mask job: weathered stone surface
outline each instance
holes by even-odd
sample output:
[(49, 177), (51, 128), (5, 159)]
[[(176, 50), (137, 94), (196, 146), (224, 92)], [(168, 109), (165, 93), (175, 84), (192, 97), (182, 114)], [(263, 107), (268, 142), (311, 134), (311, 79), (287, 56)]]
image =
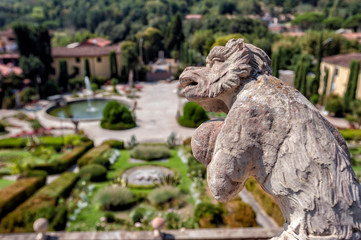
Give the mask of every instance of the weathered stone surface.
[[(204, 124), (195, 133), (191, 147), (195, 146), (196, 157), (199, 161), (207, 164), (208, 185), (215, 199), (222, 201), (229, 201), (239, 193), (248, 177), (252, 176), (257, 179), (265, 191), (272, 195), (278, 203), (285, 218), (284, 231), (274, 239), (361, 239), (361, 210), (360, 205), (361, 187), (351, 167), (350, 155), (345, 142), (338, 132), (303, 95), (293, 88), (286, 86), (278, 79), (271, 76), (270, 59), (262, 50), (241, 40), (231, 39), (225, 47), (219, 46), (213, 48), (207, 58), (207, 67), (188, 67), (179, 78), (184, 90), (184, 95), (191, 101), (195, 101), (209, 111), (222, 111), (228, 114), (220, 130), (213, 131), (213, 124)], [(215, 139), (215, 141), (207, 145), (207, 141)], [(192, 144), (199, 141), (201, 144)], [(209, 137), (203, 136), (208, 133)]]
[(194, 133), (192, 137), (191, 143), (193, 155), (195, 156), (195, 158), (202, 162), (204, 165), (208, 165), (212, 158), (216, 139), (223, 125), (223, 120), (210, 120), (200, 125)]

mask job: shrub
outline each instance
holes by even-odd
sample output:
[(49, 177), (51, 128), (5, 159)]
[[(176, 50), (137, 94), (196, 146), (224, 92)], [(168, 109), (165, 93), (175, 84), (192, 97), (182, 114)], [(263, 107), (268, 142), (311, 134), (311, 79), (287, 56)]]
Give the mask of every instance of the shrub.
[(263, 191), (262, 187), (258, 184), (256, 180), (252, 178), (249, 178), (246, 182), (245, 186), (248, 191), (254, 196), (255, 200), (259, 203), (269, 216), (270, 216), (276, 221), (279, 226), (283, 226), (284, 220), (283, 215), (279, 207), (272, 197)]
[(6, 127), (1, 121), (0, 123), (0, 133), (2, 133), (6, 132), (5, 126)]
[(77, 160), (88, 150), (93, 147), (93, 142), (91, 141), (83, 144), (74, 148), (69, 152), (61, 156), (57, 161), (60, 167), (59, 171), (64, 171), (76, 163)]
[(106, 150), (110, 149), (110, 146), (106, 144), (103, 144), (97, 147), (93, 148), (87, 152), (80, 158), (78, 159), (77, 163), (80, 168), (88, 164), (89, 164), (95, 159), (101, 156)]
[(326, 104), (325, 109), (326, 110), (331, 113), (334, 113), (336, 117), (341, 117), (343, 116), (344, 108), (344, 102), (342, 98), (336, 95), (332, 95), (328, 97), (327, 100)]
[(98, 164), (105, 167), (107, 169), (109, 169), (110, 165), (110, 161), (109, 161), (108, 157), (104, 156), (99, 156), (101, 157), (98, 157), (92, 160), (91, 163), (92, 164)]
[(219, 205), (215, 205), (211, 203), (202, 202), (196, 206), (194, 213), (195, 220), (199, 223), (200, 227), (205, 228), (214, 228), (219, 226), (223, 224), (223, 217), (224, 209)]
[(170, 150), (166, 146), (158, 145), (147, 145), (141, 144), (136, 146), (131, 150), (130, 155), (133, 158), (149, 161), (167, 158), (171, 157), (170, 156)]
[(178, 188), (171, 186), (163, 186), (153, 190), (148, 196), (148, 199), (152, 205), (159, 207), (163, 206), (164, 205), (169, 205), (169, 207), (175, 206), (177, 202), (177, 197), (178, 199), (180, 195), (180, 191)]
[(46, 177), (47, 179), (48, 173), (46, 171), (40, 170), (27, 170), (21, 173), (20, 178), (28, 178), (35, 177), (43, 179), (44, 183), (46, 182)]
[(67, 220), (67, 213), (68, 213), (67, 209), (65, 205), (61, 205), (56, 208), (56, 214), (50, 224), (50, 230), (55, 231), (61, 231), (65, 229)]
[(137, 222), (141, 222), (146, 212), (146, 208), (141, 207), (137, 207), (139, 208), (136, 208), (130, 212), (129, 216), (133, 224), (135, 224)]
[(98, 182), (106, 180), (107, 169), (103, 166), (98, 164), (88, 164), (80, 169), (79, 174), (82, 179), (84, 179), (95, 182)]
[(106, 212), (104, 215), (105, 218), (107, 223), (110, 223), (115, 222), (116, 219), (114, 214), (110, 212)]
[(45, 180), (43, 177), (37, 178), (39, 177), (33, 177), (31, 178), (27, 178), (21, 179), (0, 191), (0, 219), (4, 217), (8, 213), (14, 209), (29, 197), (42, 186), (45, 184)]
[(61, 176), (51, 183), (45, 186), (38, 191), (31, 197), (19, 206), (12, 212), (2, 219), (0, 228), (0, 232), (33, 232), (33, 224), (35, 220), (42, 217), (47, 219), (51, 223), (57, 212), (56, 205), (60, 198), (68, 196), (72, 189), (75, 183), (78, 178), (77, 174), (68, 172), (61, 175)]
[(165, 217), (166, 221), (166, 229), (178, 229), (182, 227), (182, 221), (181, 216), (177, 213), (173, 211), (171, 211), (167, 213)]
[(257, 227), (258, 225), (256, 221), (256, 215), (251, 206), (244, 202), (239, 198), (237, 198), (225, 204), (225, 206), (227, 213), (223, 215), (223, 219), (224, 223), (230, 227), (234, 228), (249, 227)]
[(106, 140), (108, 141), (104, 141), (102, 144), (102, 145), (105, 144), (109, 145), (112, 148), (120, 149), (124, 149), (124, 141), (114, 140)]
[(104, 109), (103, 114), (103, 118), (101, 121), (101, 127), (106, 129), (115, 130), (120, 130), (132, 128), (136, 126), (135, 120), (134, 119), (131, 113), (125, 105), (121, 104), (117, 101), (112, 101), (108, 103)]
[(204, 122), (209, 120), (209, 118), (205, 110), (195, 102), (189, 102), (185, 104), (183, 111), (183, 116), (180, 116), (178, 120), (179, 124), (186, 127), (195, 128), (202, 124)]
[(349, 141), (351, 140), (360, 141), (361, 139), (361, 129), (343, 129), (339, 130), (339, 131), (345, 140)]
[(206, 168), (202, 163), (198, 162), (194, 156), (192, 154), (188, 159), (187, 163), (188, 165), (188, 173), (190, 176), (191, 177), (200, 177), (205, 178), (206, 172)]
[(26, 147), (26, 145), (28, 141), (26, 138), (7, 138), (3, 139), (0, 139), (0, 148), (22, 148)]
[(130, 207), (135, 202), (135, 198), (133, 194), (128, 188), (119, 186), (109, 186), (99, 190), (94, 199), (104, 210), (117, 210), (126, 209)]

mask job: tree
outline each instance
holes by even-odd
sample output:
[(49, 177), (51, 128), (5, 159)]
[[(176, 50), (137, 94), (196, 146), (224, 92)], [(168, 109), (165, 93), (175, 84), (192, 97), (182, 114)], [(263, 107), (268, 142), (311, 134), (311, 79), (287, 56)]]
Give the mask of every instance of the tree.
[(360, 28), (361, 24), (361, 13), (351, 16), (348, 18), (346, 20), (343, 24), (343, 27), (348, 28), (353, 28), (355, 32), (356, 31)]
[(324, 78), (323, 80), (324, 82), (322, 96), (322, 103), (324, 103), (327, 90), (328, 79), (329, 73), (329, 69), (327, 68), (326, 67), (325, 72)]
[(281, 56), (280, 52), (274, 52), (272, 55), (272, 70), (273, 76), (277, 77), (278, 79), (279, 75), (279, 64)]
[(90, 79), (91, 75), (91, 71), (90, 69), (89, 60), (86, 58), (84, 62), (84, 71), (85, 71), (84, 75), (89, 77)]
[(295, 19), (293, 21), (292, 19), (292, 24), (295, 25), (299, 25), (303, 30), (312, 29), (320, 29), (322, 28), (321, 24), (324, 18), (325, 18), (324, 14), (317, 12), (307, 12), (307, 13), (296, 15)]
[(197, 50), (202, 54), (205, 56), (208, 54), (210, 46), (212, 45), (214, 41), (213, 34), (212, 30), (198, 30), (200, 31), (196, 31), (193, 35), (190, 42), (191, 47)]
[(116, 55), (115, 51), (111, 51), (109, 54), (110, 66), (110, 72), (111, 74), (110, 78), (118, 78), (118, 68)]
[(125, 75), (126, 78), (123, 80), (127, 81), (128, 79), (128, 77), (127, 77), (130, 71), (131, 70), (135, 71), (137, 64), (138, 66), (138, 61), (137, 46), (135, 42), (131, 41), (125, 41), (121, 43), (122, 55), (123, 63)]
[(136, 35), (138, 42), (142, 42), (141, 46), (144, 51), (144, 55), (142, 56), (145, 63), (149, 63), (148, 62), (153, 60), (158, 57), (158, 52), (163, 49), (163, 36), (160, 30), (156, 28), (152, 27), (148, 27), (145, 31), (139, 32)]
[(26, 56), (21, 56), (20, 59), (19, 64), (21, 68), (23, 71), (24, 76), (30, 79), (35, 80), (37, 76), (42, 76), (45, 70), (45, 66), (44, 65), (40, 60), (39, 58), (34, 56), (35, 55), (30, 54), (27, 58)]
[(182, 29), (182, 21), (181, 17), (179, 13), (177, 13), (177, 14), (173, 19), (168, 29), (167, 34), (165, 40), (165, 47), (170, 51), (174, 50), (179, 51), (180, 51), (181, 45), (184, 40), (184, 37)]
[[(44, 67), (44, 68), (39, 77), (41, 78), (41, 83), (43, 83), (47, 80), (49, 75), (53, 72), (51, 64), (52, 62), (51, 50), (50, 37), (49, 32), (47, 28), (41, 25), (32, 25), (21, 23), (17, 23), (12, 26), (16, 40), (19, 51), (21, 57), (29, 57), (32, 55), (40, 60)], [(32, 80), (35, 80), (34, 75)]]
[(311, 62), (308, 56), (306, 55), (302, 55), (297, 64), (296, 68), (294, 84), (295, 88), (299, 90), (304, 96), (307, 96), (307, 75), (310, 69)]
[(59, 76), (58, 80), (59, 86), (61, 86), (63, 91), (65, 91), (66, 92), (68, 88), (68, 77), (67, 64), (66, 60), (60, 60), (59, 63)]
[(350, 112), (351, 108), (351, 102), (355, 100), (356, 96), (356, 91), (357, 87), (358, 79), (360, 68), (360, 61), (352, 60), (350, 64), (350, 71), (348, 83), (346, 91), (344, 97), (344, 102), (345, 110), (348, 112)]
[(325, 19), (324, 18), (323, 22), (322, 22), (326, 29), (332, 30), (336, 30), (340, 28), (341, 27), (344, 20), (340, 17), (329, 17)]

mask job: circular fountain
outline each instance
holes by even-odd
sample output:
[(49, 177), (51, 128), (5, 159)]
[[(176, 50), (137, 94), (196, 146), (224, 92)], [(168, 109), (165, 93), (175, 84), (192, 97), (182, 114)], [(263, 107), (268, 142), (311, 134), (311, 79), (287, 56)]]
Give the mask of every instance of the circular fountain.
[(163, 178), (169, 175), (172, 176), (174, 175), (173, 171), (165, 167), (159, 166), (148, 165), (146, 166), (140, 166), (131, 168), (125, 171), (122, 175), (122, 179), (126, 180), (128, 184), (132, 185), (133, 186), (138, 186), (151, 187), (160, 182), (162, 178)]
[(65, 105), (61, 106), (56, 105), (51, 107), (46, 110), (46, 113), (52, 116), (63, 119), (67, 119), (86, 120), (100, 120), (103, 116), (103, 111), (108, 102), (113, 100), (107, 99), (97, 98), (91, 100), (91, 105), (89, 108), (89, 103), (87, 99), (78, 100), (69, 102)]

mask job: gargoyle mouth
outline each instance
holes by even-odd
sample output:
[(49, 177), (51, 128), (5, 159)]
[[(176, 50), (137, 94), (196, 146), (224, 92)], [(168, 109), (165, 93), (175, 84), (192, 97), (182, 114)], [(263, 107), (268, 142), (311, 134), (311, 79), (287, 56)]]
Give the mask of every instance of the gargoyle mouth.
[(193, 87), (198, 85), (198, 82), (193, 79), (190, 77), (181, 77), (180, 79), (180, 83), (182, 87), (182, 88), (186, 89), (188, 87)]

